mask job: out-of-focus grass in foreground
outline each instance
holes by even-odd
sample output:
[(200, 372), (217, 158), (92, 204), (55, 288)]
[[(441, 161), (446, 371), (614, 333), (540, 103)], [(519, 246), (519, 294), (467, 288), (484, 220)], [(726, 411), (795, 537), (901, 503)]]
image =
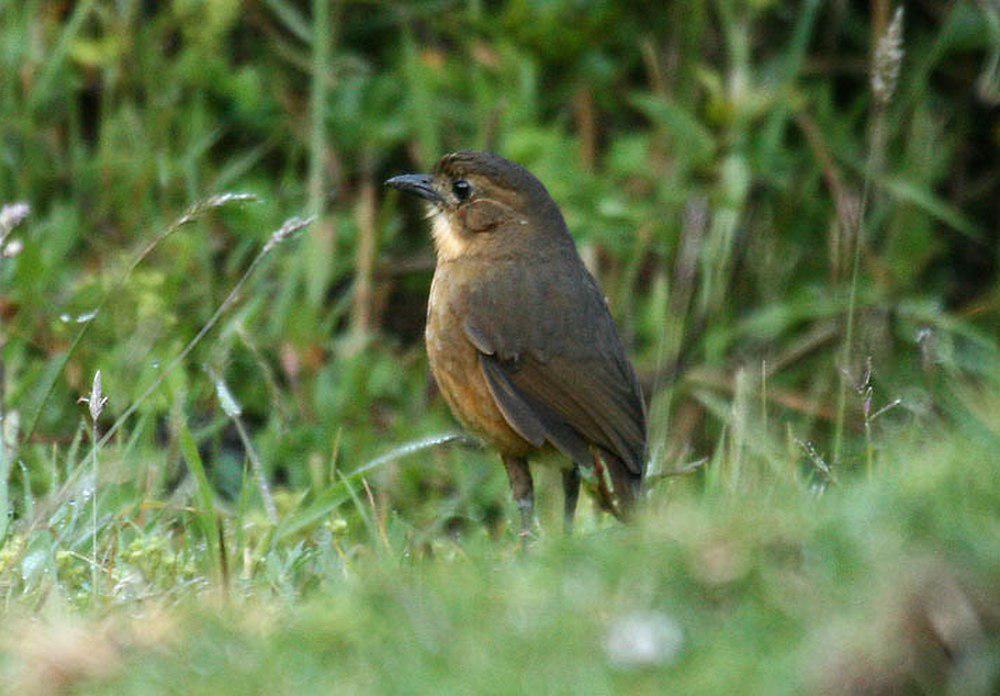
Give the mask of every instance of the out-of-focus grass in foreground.
[[(232, 558), (228, 591), (183, 584), (205, 549), (194, 542), (167, 549), (155, 545), (170, 531), (149, 529), (120, 554), (116, 598), (84, 619), (68, 614), (64, 592), (74, 584), (65, 570), (48, 578), (5, 622), (0, 664), (6, 683), (42, 691), (67, 683), (88, 692), (129, 693), (167, 692), (324, 693), (334, 690), (513, 692), (659, 692), (666, 686), (683, 692), (726, 693), (736, 684), (748, 692), (918, 692), (988, 693), (999, 677), (1000, 489), (994, 483), (997, 441), (976, 427), (999, 425), (995, 420), (950, 433), (904, 433), (887, 448), (872, 480), (818, 494), (793, 476), (766, 476), (703, 495), (682, 479), (663, 484), (635, 528), (585, 526), (573, 539), (549, 532), (524, 555), (516, 550), (513, 534), (501, 541), (475, 534), (417, 549), (406, 542), (406, 523), (370, 508), (374, 536), (369, 544), (345, 545), (335, 528), (278, 547), (261, 558), (252, 551)], [(301, 587), (318, 587), (298, 602)]]

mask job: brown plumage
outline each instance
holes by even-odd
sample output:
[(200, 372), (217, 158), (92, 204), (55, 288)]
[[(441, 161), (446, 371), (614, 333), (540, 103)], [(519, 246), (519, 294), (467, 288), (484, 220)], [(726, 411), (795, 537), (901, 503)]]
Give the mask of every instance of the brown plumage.
[(641, 489), (647, 451), (645, 414), (640, 389), (599, 287), (581, 261), (559, 210), (540, 181), (519, 165), (487, 152), (457, 152), (443, 157), (432, 175), (407, 175), (391, 178), (386, 184), (421, 196), (429, 202), (438, 259), (428, 305), (426, 342), (431, 369), (449, 406), (464, 426), (480, 435), (500, 451), (522, 519), (522, 532), (528, 533), (533, 523), (533, 489), (527, 456), (553, 446), (572, 460), (563, 475), (567, 526), (571, 526), (580, 482), (579, 467), (595, 467), (601, 504), (619, 516), (628, 516)]

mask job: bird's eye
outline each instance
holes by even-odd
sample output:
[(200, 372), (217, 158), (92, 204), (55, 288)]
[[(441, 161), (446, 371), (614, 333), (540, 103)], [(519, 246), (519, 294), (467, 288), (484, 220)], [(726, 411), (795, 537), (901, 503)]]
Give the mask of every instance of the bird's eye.
[(452, 191), (459, 201), (464, 201), (468, 199), (472, 192), (472, 186), (468, 181), (461, 179), (454, 182), (452, 187)]

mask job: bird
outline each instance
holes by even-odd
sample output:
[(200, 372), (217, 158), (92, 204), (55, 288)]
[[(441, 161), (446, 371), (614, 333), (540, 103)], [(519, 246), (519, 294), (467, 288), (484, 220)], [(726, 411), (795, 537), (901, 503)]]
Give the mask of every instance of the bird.
[(386, 180), (387, 186), (425, 199), (437, 259), (428, 300), (425, 340), (429, 364), (440, 391), (458, 422), (499, 451), (520, 516), (520, 537), (531, 538), (535, 531), (534, 486), (528, 460), (535, 455), (554, 450), (570, 460), (562, 465), (565, 531), (572, 532), (583, 470), (595, 478), (595, 496), (600, 506), (622, 520), (631, 518), (640, 497), (648, 453), (646, 412), (640, 385), (626, 353), (602, 290), (582, 261), (560, 209), (540, 180), (523, 166), (490, 152), (465, 150), (444, 155), (430, 174), (403, 174)]

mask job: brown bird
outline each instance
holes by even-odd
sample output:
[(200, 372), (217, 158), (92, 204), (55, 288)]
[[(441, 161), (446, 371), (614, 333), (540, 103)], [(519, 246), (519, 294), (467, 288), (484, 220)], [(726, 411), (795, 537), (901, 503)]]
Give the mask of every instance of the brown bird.
[(541, 182), (523, 167), (489, 152), (462, 151), (443, 156), (432, 174), (409, 174), (390, 178), (385, 184), (428, 200), (437, 260), (429, 298), (425, 339), (431, 370), (452, 411), (465, 427), (483, 437), (500, 452), (521, 517), (522, 536), (530, 535), (534, 521), (533, 485), (527, 457), (553, 446), (572, 460), (563, 473), (566, 529), (571, 529), (581, 482), (580, 468), (594, 469), (598, 500), (604, 508), (621, 518), (629, 516), (640, 491), (646, 463), (647, 437), (644, 403), (634, 371), (628, 360), (601, 290), (582, 262), (561, 213)]

